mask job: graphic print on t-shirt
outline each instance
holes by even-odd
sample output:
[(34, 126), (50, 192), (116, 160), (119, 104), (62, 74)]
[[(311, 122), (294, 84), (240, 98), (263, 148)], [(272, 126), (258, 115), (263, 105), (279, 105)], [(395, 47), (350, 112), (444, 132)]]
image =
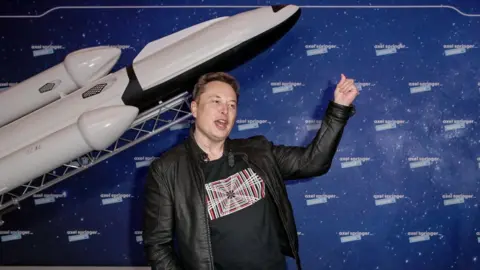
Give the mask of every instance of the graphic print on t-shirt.
[(246, 208), (265, 197), (265, 185), (263, 181), (252, 169), (248, 168), (232, 175), (227, 178), (218, 180), (205, 185), (207, 197), (208, 212), (211, 220), (213, 220), (233, 213)]

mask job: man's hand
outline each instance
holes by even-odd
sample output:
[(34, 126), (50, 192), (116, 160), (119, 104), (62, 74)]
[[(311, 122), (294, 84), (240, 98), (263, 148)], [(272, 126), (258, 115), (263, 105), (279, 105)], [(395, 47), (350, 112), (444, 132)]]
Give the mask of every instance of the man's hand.
[(334, 102), (338, 104), (346, 106), (350, 106), (356, 97), (359, 93), (359, 92), (354, 83), (354, 79), (347, 79), (344, 74), (341, 74), (341, 79), (336, 88), (334, 92)]

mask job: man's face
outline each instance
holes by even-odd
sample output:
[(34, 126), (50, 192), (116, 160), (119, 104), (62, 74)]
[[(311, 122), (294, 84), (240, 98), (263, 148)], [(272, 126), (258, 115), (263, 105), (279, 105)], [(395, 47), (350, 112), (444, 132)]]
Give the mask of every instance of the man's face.
[(218, 81), (212, 81), (205, 86), (205, 90), (198, 99), (198, 103), (194, 100), (191, 105), (192, 114), (196, 118), (195, 122), (198, 129), (211, 140), (216, 141), (220, 141), (225, 139), (229, 136), (230, 132), (234, 125), (237, 112), (237, 99), (235, 91), (229, 84)]

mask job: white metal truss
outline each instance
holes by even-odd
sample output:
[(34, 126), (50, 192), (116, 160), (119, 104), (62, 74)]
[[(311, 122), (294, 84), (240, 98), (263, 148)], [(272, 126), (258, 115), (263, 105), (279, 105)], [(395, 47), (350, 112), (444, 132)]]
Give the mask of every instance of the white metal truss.
[(44, 175), (30, 181), (4, 194), (0, 195), (0, 225), (4, 224), (1, 219), (3, 214), (20, 208), (20, 201), (24, 200), (35, 194), (109, 158), (116, 154), (129, 148), (177, 124), (190, 118), (191, 114), (188, 101), (190, 97), (187, 91), (165, 102), (160, 104), (152, 109), (143, 113), (136, 118), (129, 129), (114, 143), (106, 149), (99, 151), (93, 151), (77, 158)]

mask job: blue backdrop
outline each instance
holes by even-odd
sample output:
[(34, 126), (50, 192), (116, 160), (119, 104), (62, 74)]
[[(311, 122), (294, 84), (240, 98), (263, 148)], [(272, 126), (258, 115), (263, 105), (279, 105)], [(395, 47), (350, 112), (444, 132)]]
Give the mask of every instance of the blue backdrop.
[[(357, 114), (349, 121), (330, 172), (322, 177), (289, 183), (287, 187), (297, 222), (301, 256), (305, 269), (480, 269), (480, 214), (479, 210), (480, 182), (480, 15), (480, 3), (475, 0), (412, 0), (408, 1), (378, 0), (364, 1), (337, 0), (333, 1), (291, 1), (304, 6), (302, 17), (294, 28), (268, 51), (231, 73), (239, 79), (242, 88), (237, 125), (231, 134), (234, 138), (263, 134), (277, 144), (307, 145), (320, 127), (327, 102), (342, 73), (355, 79), (361, 93), (356, 100)], [(187, 128), (168, 130), (46, 190), (37, 196), (56, 196), (53, 203), (36, 205), (34, 197), (21, 202), (23, 209), (4, 215), (5, 224), (0, 227), (0, 265), (105, 265), (118, 266), (145, 265), (141, 236), (142, 192), (147, 166), (138, 162), (158, 155), (184, 138), (188, 132)], [(174, 8), (151, 7), (95, 8), (81, 9), (63, 6), (66, 2), (55, 0), (45, 4), (38, 1), (18, 1), (0, 4), (0, 88), (19, 82), (62, 61), (68, 52), (101, 44), (122, 47), (122, 56), (113, 71), (129, 64), (148, 42), (208, 19), (238, 13), (253, 7), (223, 7), (214, 5), (269, 5), (286, 1), (214, 1), (210, 0), (168, 1), (115, 1), (114, 5), (182, 5)], [(69, 5), (84, 6), (113, 4), (109, 1), (69, 1)], [(113, 194), (124, 198), (115, 204), (103, 204), (101, 200)], [(85, 240), (73, 241), (69, 234), (87, 233)], [(33, 52), (48, 46), (52, 49), (45, 54)], [(421, 7), (400, 7), (392, 5), (430, 5)], [(333, 7), (328, 5), (350, 5), (346, 7)]]

